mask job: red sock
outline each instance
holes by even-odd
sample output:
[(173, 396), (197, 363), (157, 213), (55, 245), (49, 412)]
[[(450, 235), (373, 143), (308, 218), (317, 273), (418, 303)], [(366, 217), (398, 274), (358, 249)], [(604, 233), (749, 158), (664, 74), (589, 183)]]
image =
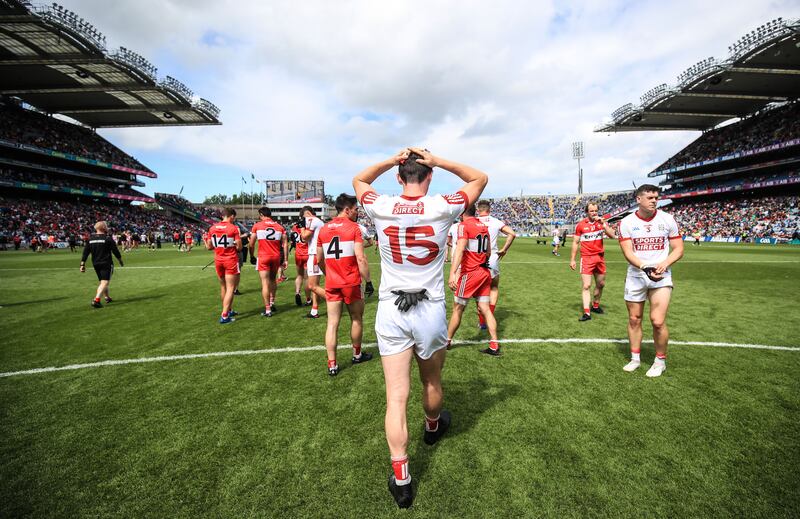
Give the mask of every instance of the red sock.
[(362, 345), (358, 344), (359, 345), (353, 344), (353, 348), (354, 356), (359, 356), (361, 353), (361, 346)]
[(638, 354), (640, 353), (640, 348), (635, 348), (637, 349), (631, 348), (631, 353)]
[(408, 455), (396, 458), (392, 457), (391, 461), (392, 465), (392, 469), (397, 483), (402, 484), (407, 484), (410, 480), (410, 475), (408, 465), (408, 458), (407, 456)]
[(592, 308), (599, 308), (599, 303), (598, 301), (594, 301), (592, 306), (594, 307)]
[(658, 354), (657, 352), (656, 357), (657, 358), (662, 360), (666, 360), (666, 354)]
[(312, 308), (312, 310), (318, 310), (318, 305), (313, 305)]
[(493, 315), (495, 312), (496, 305), (491, 305), (490, 303), (490, 310)]
[(100, 298), (97, 297), (95, 298), (94, 299), (95, 302), (100, 302)]
[(483, 316), (480, 311), (476, 312), (478, 313), (479, 324), (481, 325), (485, 325), (486, 323), (486, 322)]
[(228, 316), (228, 312), (222, 312), (221, 317), (223, 318), (227, 318)]
[(337, 362), (334, 358), (334, 360), (328, 360), (328, 369), (333, 368), (337, 366)]
[(489, 343), (489, 348), (494, 351), (496, 351), (499, 349), (499, 345), (498, 341), (492, 340)]
[(588, 314), (590, 313), (590, 309), (587, 307), (586, 307), (582, 310), (584, 310), (584, 314)]
[(436, 419), (431, 419), (426, 416), (425, 419), (425, 427), (426, 431), (433, 432), (437, 431), (438, 429), (438, 425), (439, 417), (438, 415)]

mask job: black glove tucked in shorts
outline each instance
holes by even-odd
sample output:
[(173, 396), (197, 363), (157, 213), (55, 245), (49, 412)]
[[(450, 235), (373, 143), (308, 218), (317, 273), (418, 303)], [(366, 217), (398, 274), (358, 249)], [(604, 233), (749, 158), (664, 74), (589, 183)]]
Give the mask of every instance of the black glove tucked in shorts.
[(416, 306), (419, 301), (428, 299), (425, 288), (417, 292), (408, 292), (400, 290), (390, 292), (398, 296), (394, 303), (401, 312), (405, 312), (414, 306)]

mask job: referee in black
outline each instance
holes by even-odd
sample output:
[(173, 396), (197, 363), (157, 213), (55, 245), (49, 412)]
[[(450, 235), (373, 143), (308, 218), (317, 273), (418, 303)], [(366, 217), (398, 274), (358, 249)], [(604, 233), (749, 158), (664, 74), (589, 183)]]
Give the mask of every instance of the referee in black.
[(94, 299), (90, 305), (95, 308), (103, 308), (99, 298), (104, 296), (106, 304), (113, 302), (109, 295), (109, 284), (113, 270), (112, 252), (117, 259), (121, 268), (123, 264), (121, 255), (117, 246), (108, 234), (108, 228), (106, 222), (100, 221), (94, 225), (96, 233), (91, 235), (89, 239), (86, 243), (82, 254), (80, 266), (80, 272), (86, 272), (85, 263), (89, 255), (92, 255), (93, 266), (95, 270), (99, 281), (99, 285)]

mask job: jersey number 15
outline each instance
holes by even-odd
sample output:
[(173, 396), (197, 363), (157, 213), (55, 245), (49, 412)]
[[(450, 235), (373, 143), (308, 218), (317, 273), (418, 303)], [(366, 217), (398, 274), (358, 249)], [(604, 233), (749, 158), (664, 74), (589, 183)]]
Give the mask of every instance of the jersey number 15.
[(399, 226), (391, 226), (384, 229), (383, 232), (388, 238), (392, 255), (392, 262), (399, 264), (404, 264), (404, 259), (401, 250), (401, 241), (405, 241), (405, 247), (421, 247), (427, 249), (429, 253), (422, 257), (409, 254), (404, 258), (408, 261), (419, 266), (430, 264), (436, 258), (439, 252), (439, 247), (435, 242), (428, 240), (418, 239), (417, 236), (427, 237), (434, 236), (434, 231), (432, 226), (427, 226), (409, 227), (401, 230)]

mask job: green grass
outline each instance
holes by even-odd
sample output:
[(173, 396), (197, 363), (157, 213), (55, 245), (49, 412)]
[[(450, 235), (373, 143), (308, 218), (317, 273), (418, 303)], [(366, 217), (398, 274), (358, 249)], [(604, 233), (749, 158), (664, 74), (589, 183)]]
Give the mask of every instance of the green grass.
[[(415, 379), (409, 411), (411, 470), (418, 492), (412, 511), (398, 511), (387, 491), (388, 452), (383, 435), (384, 388), (380, 362), (350, 367), (346, 350), (340, 352), (341, 374), (333, 379), (326, 375), (324, 351), (312, 351), (195, 359), (103, 367), (0, 378), (0, 517), (41, 516), (76, 517), (359, 517), (402, 516), (429, 517), (797, 517), (800, 506), (800, 352), (672, 345), (666, 375), (654, 380), (620, 370), (627, 359), (627, 344), (513, 344), (505, 345), (503, 358), (484, 358), (473, 344), (450, 351), (445, 372), (445, 400), (455, 419), (450, 434), (432, 449), (421, 442), (420, 384)], [(195, 353), (320, 345), (326, 320), (303, 320), (306, 309), (294, 308), (291, 284), (280, 285), (277, 316), (262, 320), (257, 275), (247, 268), (236, 307), (242, 314), (233, 325), (218, 326), (218, 291), (208, 252), (181, 254), (168, 250), (131, 252), (110, 285), (115, 302), (98, 311), (89, 307), (96, 280), (93, 273), (79, 274), (77, 254), (0, 253), (0, 372), (109, 360)], [(668, 323), (676, 341), (715, 341), (800, 347), (800, 248), (704, 244), (700, 249), (688, 245), (685, 259), (674, 268), (675, 287)], [(622, 294), (625, 266), (618, 251), (610, 243), (608, 283), (604, 297), (606, 314), (580, 324), (579, 276), (568, 269), (568, 251), (560, 258), (551, 257), (549, 248), (521, 239), (505, 260), (498, 316), (502, 338), (626, 338), (626, 315)], [(470, 310), (456, 338), (460, 340), (484, 339)], [(374, 342), (374, 299), (367, 304), (364, 342)], [(653, 359), (652, 345), (642, 349), (645, 365)], [(348, 343), (345, 318), (339, 340)]]

